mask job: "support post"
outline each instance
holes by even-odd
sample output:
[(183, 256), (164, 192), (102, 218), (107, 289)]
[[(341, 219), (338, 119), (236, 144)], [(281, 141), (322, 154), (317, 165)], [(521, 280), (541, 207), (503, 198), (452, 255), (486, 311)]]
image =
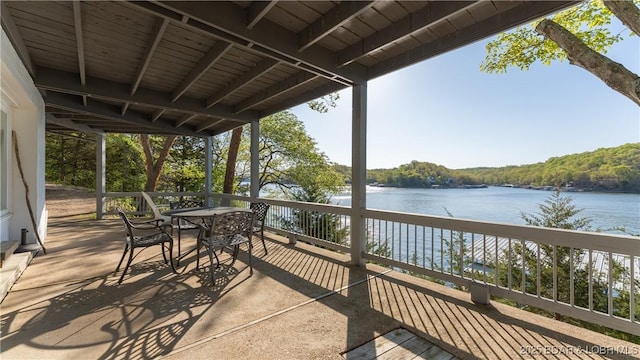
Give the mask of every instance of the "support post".
[(103, 218), (105, 207), (105, 199), (104, 195), (106, 191), (106, 179), (105, 175), (106, 169), (106, 138), (104, 133), (96, 134), (96, 217), (99, 221)]
[(208, 206), (212, 206), (212, 193), (211, 195), (212, 187), (212, 169), (213, 157), (212, 152), (213, 144), (213, 140), (211, 136), (205, 138), (205, 177), (204, 181), (205, 191), (205, 204)]
[(259, 178), (259, 121), (257, 120), (251, 122), (251, 135), (250, 152), (251, 156), (250, 163), (250, 196), (252, 200), (258, 198), (259, 196), (260, 179)]
[(366, 248), (366, 224), (364, 220), (364, 212), (366, 209), (366, 144), (367, 112), (367, 82), (354, 86), (352, 90), (352, 192), (351, 213), (350, 232), (351, 242), (350, 246), (351, 250), (351, 264), (356, 265), (364, 265), (364, 260), (362, 255)]

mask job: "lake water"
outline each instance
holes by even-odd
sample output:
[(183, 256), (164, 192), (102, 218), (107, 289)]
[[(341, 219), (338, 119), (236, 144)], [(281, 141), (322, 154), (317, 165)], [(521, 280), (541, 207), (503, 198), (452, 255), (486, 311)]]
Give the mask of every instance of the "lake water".
[[(518, 188), (494, 187), (475, 189), (419, 189), (372, 187), (367, 187), (367, 208), (443, 216), (448, 216), (447, 211), (455, 217), (476, 220), (514, 224), (525, 224), (521, 217), (521, 213), (534, 214), (539, 212), (538, 205), (552, 195), (552, 191), (531, 190)], [(617, 231), (607, 231), (609, 228), (624, 227), (628, 233), (640, 234), (640, 194), (623, 194), (580, 192), (563, 192), (561, 196), (573, 198), (572, 204), (582, 211), (577, 216), (590, 218), (592, 228), (601, 228), (604, 232), (621, 233)], [(351, 201), (349, 193), (332, 197), (332, 203), (350, 207)]]

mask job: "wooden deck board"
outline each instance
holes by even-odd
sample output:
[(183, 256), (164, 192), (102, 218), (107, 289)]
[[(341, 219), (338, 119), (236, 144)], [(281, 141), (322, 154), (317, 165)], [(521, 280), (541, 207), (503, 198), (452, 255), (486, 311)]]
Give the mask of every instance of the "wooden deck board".
[(344, 353), (343, 357), (350, 360), (359, 359), (427, 359), (432, 359), (445, 360), (456, 359), (453, 355), (447, 352), (418, 336), (403, 328), (399, 328), (378, 337), (364, 344)]

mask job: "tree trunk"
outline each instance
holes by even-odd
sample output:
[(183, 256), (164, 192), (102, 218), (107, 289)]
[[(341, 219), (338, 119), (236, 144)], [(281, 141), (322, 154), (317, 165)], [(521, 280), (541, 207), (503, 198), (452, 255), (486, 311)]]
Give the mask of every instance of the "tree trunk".
[(145, 157), (145, 166), (147, 179), (144, 188), (144, 192), (151, 192), (155, 191), (163, 165), (167, 158), (173, 144), (177, 137), (177, 135), (166, 136), (161, 152), (154, 161), (151, 144), (149, 140), (149, 136), (143, 133), (140, 138)]
[(235, 173), (237, 158), (238, 153), (242, 135), (243, 127), (238, 127), (233, 130), (231, 140), (229, 147), (224, 181), (223, 188), (223, 193), (232, 194), (235, 180)]
[(606, 8), (610, 10), (622, 23), (637, 35), (640, 35), (640, 11), (631, 0), (617, 1), (612, 1), (608, 0), (603, 2)]
[(613, 89), (624, 95), (640, 106), (640, 77), (627, 69), (622, 65), (611, 60), (586, 46), (582, 41), (563, 27), (551, 20), (545, 19), (536, 26), (536, 31), (551, 40), (557, 43), (563, 50), (567, 52), (570, 63), (582, 67), (593, 74), (604, 82)]

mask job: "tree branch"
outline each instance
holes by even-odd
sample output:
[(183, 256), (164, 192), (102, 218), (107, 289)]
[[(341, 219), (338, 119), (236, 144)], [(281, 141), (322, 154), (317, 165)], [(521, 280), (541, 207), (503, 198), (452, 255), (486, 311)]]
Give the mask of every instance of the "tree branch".
[(536, 31), (551, 40), (557, 43), (563, 50), (567, 52), (570, 63), (581, 67), (590, 72), (604, 82), (613, 89), (624, 95), (640, 106), (640, 77), (626, 68), (621, 64), (615, 62), (603, 55), (591, 49), (587, 46), (578, 38), (563, 27), (551, 20), (545, 19), (537, 25)]
[(627, 27), (637, 35), (640, 35), (640, 9), (637, 8), (632, 0), (617, 0), (613, 1), (607, 0), (603, 2), (604, 6), (608, 9)]

